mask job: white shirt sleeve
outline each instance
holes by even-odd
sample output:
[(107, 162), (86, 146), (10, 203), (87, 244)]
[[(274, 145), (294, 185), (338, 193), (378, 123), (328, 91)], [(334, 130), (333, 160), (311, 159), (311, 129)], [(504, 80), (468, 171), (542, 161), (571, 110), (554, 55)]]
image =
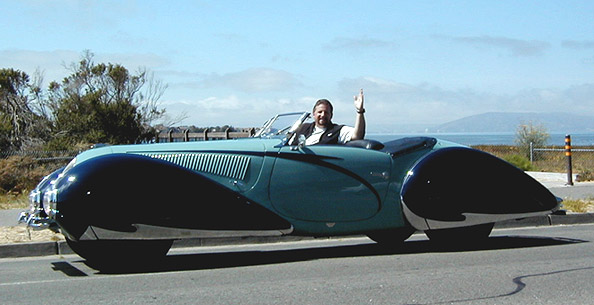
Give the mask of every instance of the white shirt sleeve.
[(352, 137), (354, 133), (354, 127), (348, 126), (347, 127), (346, 125), (341, 128), (339, 137), (338, 141), (340, 144), (344, 144), (350, 141), (351, 141)]

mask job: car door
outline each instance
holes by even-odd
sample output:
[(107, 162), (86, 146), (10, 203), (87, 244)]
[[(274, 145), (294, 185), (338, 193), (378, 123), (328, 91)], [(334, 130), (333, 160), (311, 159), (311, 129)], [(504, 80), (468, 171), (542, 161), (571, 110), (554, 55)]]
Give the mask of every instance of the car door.
[(333, 222), (362, 220), (374, 216), (380, 209), (388, 188), (390, 173), (390, 155), (377, 151), (339, 145), (315, 145), (299, 148), (286, 146), (279, 149), (271, 176), (269, 193), (273, 207), (281, 214), (298, 220)]

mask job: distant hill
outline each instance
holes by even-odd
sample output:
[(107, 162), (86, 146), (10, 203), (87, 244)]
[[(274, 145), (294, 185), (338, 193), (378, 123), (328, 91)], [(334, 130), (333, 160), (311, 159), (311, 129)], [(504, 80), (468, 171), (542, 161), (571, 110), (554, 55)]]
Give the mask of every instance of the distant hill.
[(584, 116), (565, 113), (520, 113), (498, 112), (490, 112), (466, 117), (446, 123), (430, 128), (430, 132), (515, 132), (520, 124), (525, 124), (530, 123), (544, 126), (549, 133), (567, 133), (594, 132), (594, 117)]

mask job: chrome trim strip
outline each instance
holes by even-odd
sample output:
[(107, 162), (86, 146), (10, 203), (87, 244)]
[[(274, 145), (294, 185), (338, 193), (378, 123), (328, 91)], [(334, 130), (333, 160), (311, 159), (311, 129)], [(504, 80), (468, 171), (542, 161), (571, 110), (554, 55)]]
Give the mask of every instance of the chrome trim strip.
[(79, 239), (82, 240), (97, 240), (98, 238), (93, 229), (90, 225), (84, 233), (83, 233)]
[(470, 226), (507, 220), (511, 220), (539, 216), (545, 216), (550, 214), (557, 210), (558, 208), (551, 210), (524, 213), (506, 214), (488, 214), (466, 213), (461, 214), (466, 217), (464, 221), (442, 221), (429, 219), (419, 216), (410, 210), (402, 200), (403, 210), (405, 217), (414, 228), (421, 231), (430, 230), (454, 228), (459, 227)]
[(95, 235), (97, 239), (149, 239), (153, 240), (158, 239), (178, 239), (201, 238), (243, 237), (263, 237), (280, 236), (289, 234), (293, 232), (293, 227), (283, 230), (265, 230), (261, 231), (253, 230), (200, 230), (177, 228), (164, 227), (141, 224), (134, 224), (137, 230), (134, 232), (127, 232), (115, 231), (97, 227), (88, 227), (84, 234), (81, 236), (81, 240), (93, 240)]
[(546, 210), (548, 211), (543, 211), (527, 213), (509, 214), (485, 214), (465, 213), (461, 214), (467, 218), (463, 221), (456, 222), (442, 221), (427, 219), (426, 220), (430, 229), (434, 230), (439, 229), (456, 228), (454, 227), (470, 226), (488, 223), (492, 223), (500, 221), (518, 219), (530, 217), (541, 216), (545, 216), (551, 214), (553, 211)]
[(408, 208), (403, 200), (402, 201), (402, 207), (404, 215), (406, 219), (415, 229), (423, 231), (430, 229), (427, 223), (424, 218), (417, 215)]

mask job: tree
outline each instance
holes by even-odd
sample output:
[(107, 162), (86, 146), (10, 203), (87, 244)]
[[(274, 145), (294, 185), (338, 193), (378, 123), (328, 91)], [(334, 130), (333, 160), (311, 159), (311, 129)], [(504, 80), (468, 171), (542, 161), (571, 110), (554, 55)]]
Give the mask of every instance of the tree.
[(49, 88), (49, 96), (57, 138), (53, 143), (57, 145), (71, 145), (78, 142), (95, 143), (126, 144), (149, 140), (154, 137), (155, 132), (151, 125), (154, 120), (158, 119), (164, 115), (165, 109), (159, 109), (158, 101), (166, 87), (152, 78), (143, 68), (135, 74), (130, 73), (126, 68), (118, 64), (94, 64), (93, 59), (93, 54), (87, 51), (79, 62), (70, 66), (72, 74), (67, 77), (60, 83), (52, 82)]
[(535, 125), (531, 122), (527, 122), (529, 123), (519, 125), (516, 131), (516, 136), (515, 143), (519, 146), (520, 150), (525, 156), (530, 157), (530, 146), (537, 147), (541, 147), (546, 145), (550, 137), (550, 136), (546, 129), (543, 125)]
[(42, 99), (40, 86), (41, 80), (40, 76), (31, 81), (29, 76), (24, 72), (13, 69), (0, 69), (0, 149), (11, 149), (16, 150), (33, 146), (45, 140), (49, 135), (49, 128), (47, 112), (45, 101)]

